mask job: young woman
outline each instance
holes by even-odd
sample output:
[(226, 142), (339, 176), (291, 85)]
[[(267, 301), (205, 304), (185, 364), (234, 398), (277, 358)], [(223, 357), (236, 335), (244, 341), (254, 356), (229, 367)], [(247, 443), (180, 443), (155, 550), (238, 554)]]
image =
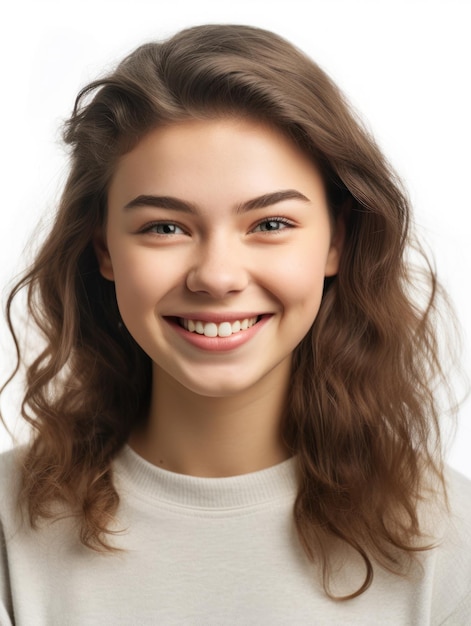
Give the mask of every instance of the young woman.
[(144, 45), (127, 57), (113, 73), (82, 90), (64, 134), (71, 151), (70, 173), (53, 227), (32, 268), (12, 292), (7, 307), (11, 329), (11, 301), (25, 287), (30, 315), (43, 336), (43, 349), (27, 367), (22, 416), (33, 426), (31, 444), (3, 455), (0, 469), (2, 550), (0, 564), (0, 624), (34, 625), (69, 624), (468, 624), (471, 607), (471, 489), (468, 480), (444, 468), (440, 450), (439, 410), (433, 392), (442, 374), (432, 318), (436, 309), (437, 285), (432, 272), (425, 307), (412, 300), (415, 285), (406, 255), (412, 243), (408, 202), (382, 154), (349, 110), (340, 92), (314, 63), (277, 35), (247, 26), (204, 26), (185, 30), (164, 43)]

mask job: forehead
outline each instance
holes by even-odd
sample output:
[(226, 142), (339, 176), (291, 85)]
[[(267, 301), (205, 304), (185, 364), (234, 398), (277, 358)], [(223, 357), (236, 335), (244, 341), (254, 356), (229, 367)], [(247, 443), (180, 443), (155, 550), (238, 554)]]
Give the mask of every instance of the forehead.
[(226, 202), (229, 197), (242, 201), (254, 196), (269, 192), (276, 188), (302, 188), (303, 193), (323, 186), (322, 177), (314, 162), (290, 139), (280, 130), (257, 121), (235, 118), (223, 118), (208, 120), (189, 120), (155, 128), (144, 136), (133, 149), (119, 160), (109, 187), (109, 202), (119, 197), (122, 202), (140, 194), (158, 194), (177, 195), (195, 202), (212, 203)]

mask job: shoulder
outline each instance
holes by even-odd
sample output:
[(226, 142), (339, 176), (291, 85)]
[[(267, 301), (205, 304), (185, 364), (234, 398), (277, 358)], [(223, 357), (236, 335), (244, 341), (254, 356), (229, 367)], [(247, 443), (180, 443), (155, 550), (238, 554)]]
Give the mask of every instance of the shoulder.
[(458, 497), (458, 502), (467, 507), (467, 510), (470, 510), (471, 504), (471, 479), (468, 478), (461, 473), (448, 466), (446, 469), (445, 475), (450, 493), (452, 497)]
[(0, 519), (4, 523), (12, 516), (16, 513), (17, 500), (21, 482), (21, 476), (22, 458), (25, 447), (17, 447), (0, 454)]
[(9, 486), (11, 487), (11, 481), (17, 478), (21, 469), (22, 459), (25, 450), (25, 446), (19, 446), (0, 453), (0, 488), (2, 489)]
[(470, 579), (471, 576), (471, 480), (455, 470), (447, 467), (446, 476), (449, 504), (449, 513), (447, 517), (445, 526), (444, 543), (446, 545), (457, 548), (463, 547), (462, 560), (466, 564), (469, 569)]
[(449, 513), (446, 520), (445, 529), (445, 542), (450, 542), (458, 545), (463, 544), (468, 546), (467, 560), (471, 566), (471, 551), (468, 550), (471, 543), (471, 480), (466, 477), (452, 468), (448, 467), (445, 474), (448, 494), (449, 506)]
[(441, 538), (434, 553), (433, 615), (440, 619), (433, 623), (442, 624), (465, 624), (471, 610), (471, 480), (451, 468), (447, 468), (446, 477), (449, 505), (449, 510), (442, 521), (440, 534)]

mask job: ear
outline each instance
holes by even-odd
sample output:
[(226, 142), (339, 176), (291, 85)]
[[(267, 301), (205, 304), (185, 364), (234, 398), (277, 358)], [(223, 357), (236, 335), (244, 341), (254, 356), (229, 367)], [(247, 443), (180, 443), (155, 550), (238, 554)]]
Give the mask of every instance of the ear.
[(342, 216), (336, 220), (333, 229), (331, 243), (326, 262), (325, 271), (325, 276), (330, 277), (335, 276), (338, 272), (345, 239), (345, 222)]
[(107, 280), (114, 281), (114, 273), (111, 259), (106, 240), (104, 229), (100, 227), (93, 239), (93, 245), (101, 275)]

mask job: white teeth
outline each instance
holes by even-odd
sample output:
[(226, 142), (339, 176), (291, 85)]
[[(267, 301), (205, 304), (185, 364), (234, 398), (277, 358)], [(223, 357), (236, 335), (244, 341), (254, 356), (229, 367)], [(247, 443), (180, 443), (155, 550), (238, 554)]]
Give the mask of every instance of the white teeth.
[(233, 322), (231, 326), (231, 329), (232, 333), (235, 333), (240, 331), (241, 329), (241, 325), (240, 321), (236, 320), (238, 321)]
[(242, 330), (246, 330), (254, 325), (257, 321), (257, 317), (241, 319), (233, 322), (228, 322), (228, 321), (217, 324), (212, 322), (205, 322), (198, 320), (193, 320), (182, 318), (181, 321), (184, 328), (189, 331), (208, 337), (227, 337)]
[(204, 332), (203, 334), (208, 337), (214, 337), (218, 336), (218, 326), (214, 323), (207, 323), (205, 324), (204, 325)]
[(223, 337), (227, 337), (231, 335), (233, 331), (232, 332), (232, 328), (231, 323), (227, 322), (224, 322), (218, 325), (218, 336)]

